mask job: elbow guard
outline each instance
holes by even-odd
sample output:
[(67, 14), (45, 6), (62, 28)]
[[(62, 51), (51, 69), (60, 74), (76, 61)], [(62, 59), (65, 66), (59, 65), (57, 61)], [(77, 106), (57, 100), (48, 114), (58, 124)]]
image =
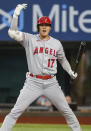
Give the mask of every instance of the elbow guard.
[(15, 30), (17, 31), (9, 29), (8, 32), (9, 36), (13, 39), (19, 42), (23, 41), (23, 33), (19, 31)]
[(13, 30), (12, 32), (9, 28), (8, 33), (8, 35), (13, 39), (14, 38), (13, 35)]

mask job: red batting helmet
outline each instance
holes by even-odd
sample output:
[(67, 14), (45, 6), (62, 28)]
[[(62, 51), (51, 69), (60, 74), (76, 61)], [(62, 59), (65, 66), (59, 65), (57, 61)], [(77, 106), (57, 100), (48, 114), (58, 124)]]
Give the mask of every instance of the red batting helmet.
[(37, 28), (38, 30), (38, 26), (42, 24), (49, 24), (47, 25), (51, 26), (51, 19), (50, 21), (49, 17), (45, 16), (41, 17), (40, 17), (37, 22)]
[(41, 24), (45, 24), (46, 23), (50, 25), (51, 25), (51, 21), (50, 20), (47, 16), (42, 16), (44, 17), (40, 17), (37, 22), (37, 25)]

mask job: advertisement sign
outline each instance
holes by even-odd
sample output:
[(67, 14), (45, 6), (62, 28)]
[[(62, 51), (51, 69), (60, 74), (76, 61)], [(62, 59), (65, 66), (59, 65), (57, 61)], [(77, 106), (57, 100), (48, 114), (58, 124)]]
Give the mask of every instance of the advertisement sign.
[(39, 0), (30, 0), (32, 1), (26, 0), (28, 1), (22, 0), (13, 0), (15, 1), (9, 0), (8, 1), (2, 0), (4, 1), (0, 2), (0, 40), (5, 40), (3, 41), (10, 40), (11, 40), (8, 35), (8, 30), (10, 26), (10, 24), (12, 20), (12, 16), (16, 6), (17, 6), (17, 4), (27, 3), (28, 5), (27, 9), (22, 11), (19, 17), (18, 28), (20, 30), (24, 32), (32, 33), (33, 34), (37, 33), (37, 21), (39, 17), (43, 16), (47, 16), (51, 19), (52, 23), (52, 27), (50, 35), (62, 41), (79, 41), (83, 40), (87, 41), (91, 41), (91, 2), (87, 0), (86, 1), (80, 0), (81, 1), (73, 0), (45, 0), (47, 1)]

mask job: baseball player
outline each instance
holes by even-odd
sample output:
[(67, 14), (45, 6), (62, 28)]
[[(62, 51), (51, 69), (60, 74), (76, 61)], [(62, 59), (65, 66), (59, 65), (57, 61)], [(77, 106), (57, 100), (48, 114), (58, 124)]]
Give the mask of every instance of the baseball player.
[(81, 131), (81, 129), (78, 121), (76, 117), (70, 108), (60, 87), (57, 80), (56, 81), (57, 65), (56, 60), (58, 59), (64, 70), (66, 70), (72, 79), (74, 79), (77, 77), (77, 73), (74, 74), (74, 73), (71, 68), (71, 67), (66, 58), (65, 55), (62, 45), (59, 40), (52, 38), (54, 37), (49, 36), (49, 33), (51, 29), (51, 22), (49, 18), (45, 16), (40, 18), (37, 22), (37, 29), (39, 33), (36, 35), (31, 34), (19, 31), (18, 31), (17, 27), (18, 23), (18, 17), (20, 14), (21, 10), (26, 8), (28, 4), (18, 4), (14, 12), (12, 21), (11, 26), (8, 32), (9, 36), (20, 43), (25, 49), (26, 53), (27, 60), (29, 72), (26, 73), (26, 79), (23, 88), (20, 92), (20, 94), (16, 102), (16, 103), (10, 113), (6, 116), (2, 125), (0, 129), (0, 131), (11, 131), (16, 122), (19, 117), (32, 102), (40, 96), (43, 95), (49, 99), (56, 107), (59, 111), (65, 118), (67, 123), (71, 129), (73, 131)]

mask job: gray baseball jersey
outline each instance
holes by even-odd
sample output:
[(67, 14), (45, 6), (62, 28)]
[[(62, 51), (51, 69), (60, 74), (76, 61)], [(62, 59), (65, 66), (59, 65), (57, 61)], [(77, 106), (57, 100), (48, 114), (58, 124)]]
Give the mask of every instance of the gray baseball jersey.
[(47, 40), (42, 40), (39, 36), (39, 34), (35, 35), (30, 34), (26, 33), (24, 33), (25, 38), (23, 42), (21, 44), (25, 47), (27, 60), (29, 71), (30, 72), (34, 74), (34, 75), (45, 74), (56, 74), (57, 72), (57, 64), (56, 59), (60, 59), (61, 60), (64, 56), (65, 58), (65, 56), (62, 45), (61, 45), (60, 41), (55, 39), (52, 37), (50, 37), (50, 39), (46, 41)]

